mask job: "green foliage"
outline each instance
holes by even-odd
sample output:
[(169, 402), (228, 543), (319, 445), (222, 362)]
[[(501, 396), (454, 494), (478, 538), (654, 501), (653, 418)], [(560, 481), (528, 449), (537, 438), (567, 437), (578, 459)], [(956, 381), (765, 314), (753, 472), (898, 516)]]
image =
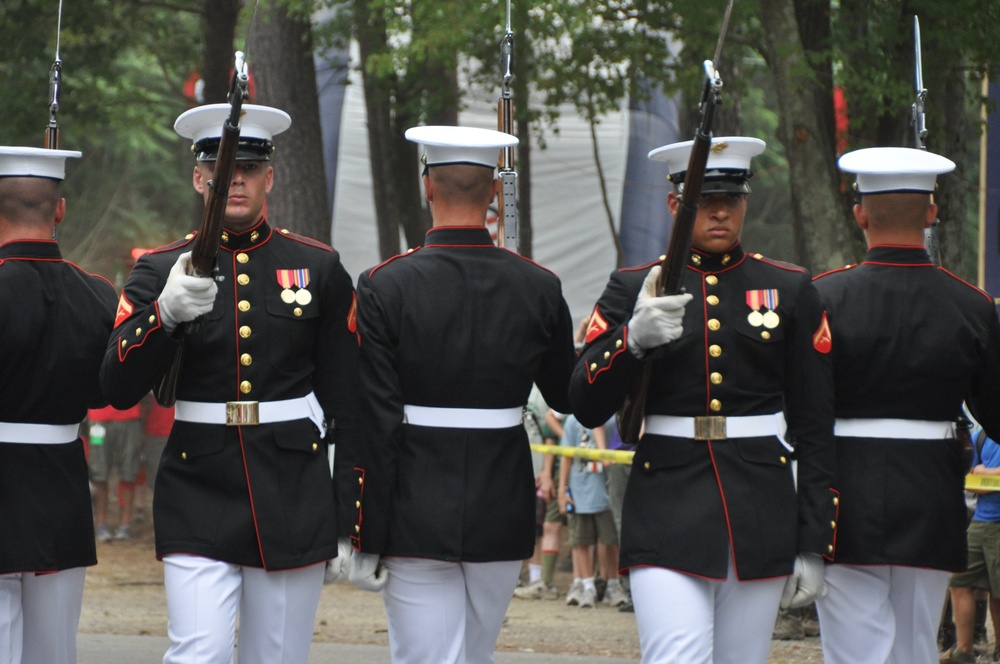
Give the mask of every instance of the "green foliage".
[[(61, 35), (62, 85), (58, 118), (61, 131), (60, 148), (84, 151), (83, 159), (69, 161), (64, 189), (69, 213), (59, 232), (65, 254), (86, 268), (112, 278), (127, 262), (131, 247), (165, 244), (192, 227), (193, 212), (189, 154), (172, 129), (173, 119), (188, 106), (181, 93), (184, 80), (198, 62), (200, 33), (198, 5), (189, 0), (185, 9), (135, 0), (64, 0)], [(49, 68), (55, 55), (58, 2), (51, 0), (8, 0), (0, 6), (0, 23), (6, 31), (5, 47), (0, 53), (0, 73), (7, 89), (0, 99), (0, 144), (41, 147), (48, 118)]]

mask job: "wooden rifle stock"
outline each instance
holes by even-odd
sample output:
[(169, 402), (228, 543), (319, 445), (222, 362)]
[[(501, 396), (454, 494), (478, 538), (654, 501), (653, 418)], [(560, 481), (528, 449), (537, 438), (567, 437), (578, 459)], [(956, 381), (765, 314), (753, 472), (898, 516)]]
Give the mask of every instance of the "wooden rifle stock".
[[(230, 94), (230, 114), (224, 123), (212, 178), (208, 183), (209, 195), (204, 207), (200, 229), (193, 242), (189, 274), (200, 277), (212, 276), (216, 270), (216, 261), (220, 246), (229, 188), (233, 177), (240, 136), (240, 120), (247, 83), (245, 67), (241, 67), (243, 54), (238, 52), (233, 84)], [(183, 356), (184, 334), (197, 330), (201, 321), (197, 319), (188, 323), (178, 324), (180, 339), (171, 362), (154, 391), (154, 395), (160, 406), (171, 407), (176, 401), (176, 392)]]
[[(720, 89), (722, 84), (710, 61), (705, 61), (706, 79), (701, 106), (702, 117), (694, 138), (680, 199), (680, 207), (672, 228), (667, 250), (662, 262), (656, 290), (658, 295), (674, 295), (683, 292), (683, 277), (689, 254), (710, 148), (715, 107), (721, 103)], [(638, 442), (644, 418), (653, 362), (647, 357), (642, 373), (625, 398), (617, 413), (617, 424), (622, 441), (633, 445)]]

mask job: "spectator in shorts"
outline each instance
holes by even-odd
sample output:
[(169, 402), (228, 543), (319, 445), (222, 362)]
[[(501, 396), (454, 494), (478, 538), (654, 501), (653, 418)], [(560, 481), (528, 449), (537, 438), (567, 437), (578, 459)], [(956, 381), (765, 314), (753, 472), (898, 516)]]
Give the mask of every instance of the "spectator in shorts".
[[(552, 454), (545, 454), (542, 461), (542, 469), (536, 477), (536, 486), (540, 500), (544, 501), (545, 509), (541, 526), (541, 535), (537, 546), (539, 563), (529, 562), (529, 584), (515, 589), (514, 597), (520, 599), (558, 599), (559, 593), (554, 582), (554, 576), (559, 550), (559, 539), (561, 528), (566, 522), (566, 516), (560, 512), (556, 494), (555, 481), (560, 463), (560, 457)], [(558, 444), (563, 432), (562, 416), (547, 408), (540, 428), (545, 444)]]
[[(603, 462), (566, 458), (560, 466), (558, 496), (560, 512), (568, 516), (569, 538), (574, 564), (574, 579), (567, 595), (566, 604), (589, 608), (595, 607), (597, 599), (592, 549), (597, 545), (601, 573), (607, 582), (603, 601), (616, 607), (629, 601), (628, 597), (620, 584), (617, 573), (618, 555), (618, 538), (607, 490)], [(607, 449), (607, 433), (603, 426), (592, 430), (584, 428), (574, 416), (570, 415), (565, 420), (561, 446)]]
[(145, 488), (146, 496), (136, 496), (136, 512), (143, 508), (152, 504), (152, 497), (159, 463), (174, 421), (174, 407), (164, 407), (158, 404), (151, 394), (144, 399), (143, 414), (143, 430), (142, 463), (145, 469)]
[[(968, 551), (968, 566), (965, 572), (953, 574), (950, 578), (950, 592), (957, 643), (940, 661), (973, 664), (978, 660), (973, 648), (976, 612), (975, 589), (984, 589), (990, 592), (989, 606), (995, 632), (1000, 635), (1000, 492), (980, 492), (972, 519), (967, 529)], [(975, 448), (971, 474), (996, 476), (1000, 475), (1000, 446), (981, 431), (975, 437)], [(992, 661), (1000, 661), (1000, 645), (994, 649)]]
[[(91, 409), (88, 414), (90, 447), (89, 464), (91, 479), (95, 487), (94, 507), (96, 526), (95, 535), (98, 542), (131, 539), (131, 524), (134, 502), (134, 485), (141, 461), (142, 439), (141, 408), (137, 405), (125, 410), (118, 410), (110, 406), (99, 409)], [(108, 481), (113, 469), (116, 473), (119, 483), (120, 512), (119, 525), (112, 533), (107, 521), (109, 497)]]

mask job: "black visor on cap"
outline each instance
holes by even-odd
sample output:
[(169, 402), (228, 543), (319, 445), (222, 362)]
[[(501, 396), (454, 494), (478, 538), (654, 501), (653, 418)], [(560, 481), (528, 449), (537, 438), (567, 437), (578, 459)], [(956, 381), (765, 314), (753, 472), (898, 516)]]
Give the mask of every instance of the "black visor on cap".
[[(236, 157), (236, 161), (269, 161), (274, 150), (273, 142), (268, 140), (253, 138), (245, 138), (241, 137), (238, 144)], [(192, 147), (198, 161), (215, 161), (221, 141), (218, 137), (200, 141)]]
[[(749, 180), (752, 176), (752, 172), (745, 170), (714, 170), (706, 172), (702, 186), (701, 195), (725, 193), (750, 194)], [(670, 181), (678, 185), (682, 192), (686, 172), (670, 175)]]

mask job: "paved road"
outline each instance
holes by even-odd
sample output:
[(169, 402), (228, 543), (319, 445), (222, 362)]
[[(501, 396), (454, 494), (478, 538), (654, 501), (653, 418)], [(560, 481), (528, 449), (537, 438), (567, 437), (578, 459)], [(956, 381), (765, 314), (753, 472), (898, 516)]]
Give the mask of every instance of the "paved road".
[[(80, 633), (78, 637), (78, 655), (77, 664), (155, 664), (161, 661), (168, 644), (167, 638), (162, 636), (147, 636), (95, 634)], [(384, 646), (331, 644), (327, 643), (314, 643), (311, 650), (308, 664), (392, 664), (388, 648)], [(501, 652), (496, 654), (496, 664), (627, 664), (635, 660), (600, 657)]]

